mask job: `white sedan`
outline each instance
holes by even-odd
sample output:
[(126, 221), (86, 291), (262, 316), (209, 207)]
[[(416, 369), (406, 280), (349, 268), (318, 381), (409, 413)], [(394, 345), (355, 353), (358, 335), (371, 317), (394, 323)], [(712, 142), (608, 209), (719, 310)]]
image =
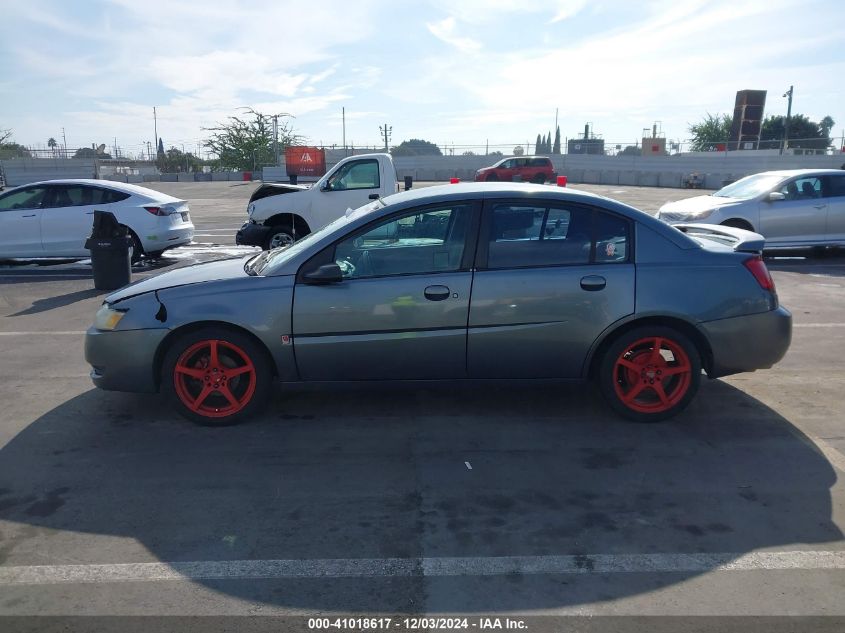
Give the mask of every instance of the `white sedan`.
[(845, 173), (841, 170), (788, 170), (765, 172), (745, 177), (710, 195), (699, 196), (665, 204), (660, 209), (656, 217), (671, 224), (692, 222), (724, 225), (754, 231), (764, 236), (766, 248), (826, 246), (845, 246)]
[(167, 249), (190, 243), (194, 234), (194, 226), (191, 221), (187, 202), (157, 191), (139, 186), (108, 181), (87, 179), (40, 181), (11, 189), (0, 195), (0, 258), (85, 257), (90, 255), (83, 245), (91, 232), (94, 210), (112, 212), (119, 223), (127, 227), (133, 242), (133, 258), (143, 255), (156, 256)]

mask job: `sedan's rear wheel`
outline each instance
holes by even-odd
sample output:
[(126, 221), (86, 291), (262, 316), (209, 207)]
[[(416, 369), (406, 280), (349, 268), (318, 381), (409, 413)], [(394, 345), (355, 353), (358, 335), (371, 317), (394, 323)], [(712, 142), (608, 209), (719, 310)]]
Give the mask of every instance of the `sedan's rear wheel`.
[(672, 328), (656, 326), (636, 328), (622, 335), (609, 346), (601, 363), (599, 375), (599, 386), (605, 398), (614, 410), (625, 417), (640, 422), (654, 422), (672, 417), (685, 408), (693, 398), (699, 387), (701, 374), (701, 363), (698, 351), (688, 338)]
[(268, 360), (259, 345), (244, 334), (220, 328), (205, 328), (180, 337), (166, 353), (162, 373), (162, 389), (179, 413), (198, 424), (209, 426), (222, 426), (240, 423), (259, 413), (266, 403), (272, 378)]

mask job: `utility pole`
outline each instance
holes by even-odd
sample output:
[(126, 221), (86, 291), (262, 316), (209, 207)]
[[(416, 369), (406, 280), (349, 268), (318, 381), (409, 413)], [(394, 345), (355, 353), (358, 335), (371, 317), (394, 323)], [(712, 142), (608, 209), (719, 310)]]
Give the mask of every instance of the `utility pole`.
[(388, 146), (392, 132), (392, 126), (388, 126), (385, 122), (384, 126), (379, 126), (380, 132), (384, 139), (384, 149), (386, 153), (390, 150)]
[(278, 144), (278, 113), (273, 116), (273, 129), (274, 147), (275, 165), (278, 166), (280, 165), (280, 160)]
[(64, 154), (64, 158), (67, 158), (67, 149), (66, 140), (65, 129), (63, 126), (62, 128), (63, 144)]
[(159, 140), (157, 133), (157, 117), (156, 108), (154, 105), (153, 109), (154, 119), (154, 137), (155, 135), (154, 144), (157, 153), (158, 151)]
[(343, 140), (344, 158), (348, 155), (346, 151), (347, 148), (346, 143), (346, 136), (345, 113), (345, 107), (342, 107), (342, 130)]
[(784, 151), (788, 146), (789, 130), (791, 115), (793, 92), (793, 87), (791, 84), (789, 90), (783, 94), (783, 97), (788, 97), (788, 109), (784, 128), (783, 141), (780, 150), (780, 155), (783, 155)]

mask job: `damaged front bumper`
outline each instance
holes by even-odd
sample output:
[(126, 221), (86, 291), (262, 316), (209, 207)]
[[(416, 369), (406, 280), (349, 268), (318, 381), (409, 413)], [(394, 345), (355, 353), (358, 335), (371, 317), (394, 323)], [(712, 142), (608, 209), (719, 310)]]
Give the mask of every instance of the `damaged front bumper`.
[(236, 235), (236, 244), (241, 245), (256, 246), (263, 247), (271, 228), (248, 220), (237, 232)]

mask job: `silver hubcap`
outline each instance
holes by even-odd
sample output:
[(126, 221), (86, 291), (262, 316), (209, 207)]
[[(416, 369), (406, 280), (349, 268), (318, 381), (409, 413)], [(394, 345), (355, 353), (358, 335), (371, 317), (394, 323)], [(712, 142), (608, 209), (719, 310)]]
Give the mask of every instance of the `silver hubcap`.
[(272, 235), (270, 242), (270, 248), (276, 248), (281, 247), (288, 246), (294, 243), (294, 238), (289, 234), (284, 232), (280, 232)]

